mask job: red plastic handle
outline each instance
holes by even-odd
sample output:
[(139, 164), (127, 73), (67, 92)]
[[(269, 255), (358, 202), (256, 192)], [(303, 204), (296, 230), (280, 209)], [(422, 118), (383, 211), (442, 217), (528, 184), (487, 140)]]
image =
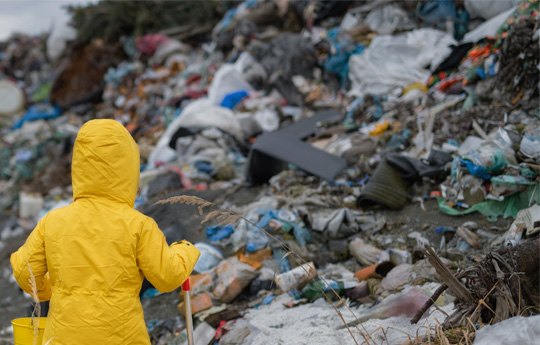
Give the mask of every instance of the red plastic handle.
[(188, 277), (182, 285), (182, 290), (185, 291), (190, 291), (190, 281)]

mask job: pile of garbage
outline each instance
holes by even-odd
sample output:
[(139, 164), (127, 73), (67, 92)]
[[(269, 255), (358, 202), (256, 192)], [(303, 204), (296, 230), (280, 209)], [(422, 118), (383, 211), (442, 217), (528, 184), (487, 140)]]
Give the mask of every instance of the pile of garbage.
[[(446, 280), (426, 257), (426, 245), (433, 247), (445, 266), (455, 272), (477, 262), (489, 252), (536, 240), (540, 229), (539, 1), (426, 1), (410, 2), (366, 1), (246, 1), (239, 3), (206, 2), (213, 14), (199, 26), (190, 23), (144, 21), (112, 27), (100, 28), (91, 19), (99, 8), (115, 19), (125, 5), (125, 13), (136, 16), (146, 5), (102, 2), (73, 10), (75, 27), (59, 27), (37, 38), (18, 34), (0, 44), (0, 253), (6, 240), (19, 236), (52, 209), (72, 203), (70, 181), (71, 150), (79, 128), (91, 118), (112, 118), (124, 124), (139, 146), (141, 157), (140, 193), (134, 206), (177, 234), (185, 230), (178, 219), (165, 225), (164, 216), (174, 214), (181, 204), (151, 206), (157, 201), (180, 194), (224, 195), (216, 205), (241, 217), (231, 224), (198, 227), (202, 255), (191, 278), (197, 336), (225, 344), (253, 342), (259, 332), (249, 318), (257, 308), (300, 308), (323, 297), (337, 308), (350, 308), (359, 322), (386, 317), (413, 317)], [(183, 317), (147, 319), (152, 344), (180, 344), (185, 338)], [(161, 297), (158, 291), (146, 284), (141, 292), (145, 310)], [(438, 217), (457, 216), (450, 226), (433, 217), (424, 225), (410, 219), (438, 211)], [(248, 201), (232, 202), (226, 198), (243, 189), (256, 190)], [(455, 296), (443, 293), (434, 304), (451, 312)], [(539, 311), (522, 305), (515, 308), (506, 318)], [(538, 291), (531, 291), (530, 306), (537, 308)], [(175, 11), (189, 7), (189, 2), (175, 5)], [(526, 277), (528, 285), (538, 281), (536, 277)], [(178, 312), (184, 311), (181, 292)], [(492, 322), (487, 313), (481, 321)]]

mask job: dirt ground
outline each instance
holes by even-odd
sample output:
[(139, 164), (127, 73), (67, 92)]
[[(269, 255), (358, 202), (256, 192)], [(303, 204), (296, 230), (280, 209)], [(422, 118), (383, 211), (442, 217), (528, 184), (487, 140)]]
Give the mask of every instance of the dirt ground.
[[(385, 217), (387, 224), (383, 229), (370, 237), (382, 247), (386, 247), (398, 245), (404, 249), (412, 250), (417, 245), (415, 239), (406, 236), (416, 230), (431, 242), (431, 246), (438, 247), (441, 239), (441, 235), (435, 234), (434, 229), (439, 226), (456, 227), (467, 221), (473, 221), (477, 223), (480, 229), (497, 236), (501, 236), (508, 228), (513, 219), (500, 219), (495, 222), (488, 222), (485, 217), (477, 213), (459, 217), (448, 216), (440, 212), (436, 200), (428, 200), (424, 202), (425, 212), (417, 201), (410, 204), (400, 211), (384, 210), (376, 211), (377, 215)], [(205, 237), (205, 226), (200, 224), (203, 218), (198, 213), (195, 207), (181, 204), (153, 205), (154, 201), (181, 194), (178, 192), (170, 192), (165, 195), (161, 195), (149, 201), (140, 208), (141, 212), (154, 218), (167, 237), (176, 240), (185, 238), (193, 242), (203, 241)], [(30, 231), (26, 231), (22, 236), (6, 239), (4, 248), (0, 249), (0, 272), (2, 276), (0, 283), (0, 329), (4, 329), (9, 326), (12, 319), (27, 316), (30, 304), (30, 299), (25, 297), (12, 278), (9, 257), (19, 246), (23, 244)], [(233, 205), (240, 206), (256, 201), (264, 187), (253, 188), (245, 187), (234, 187), (228, 190), (209, 190), (201, 192), (191, 191), (182, 193), (198, 196), (221, 205), (225, 202)], [(179, 315), (176, 307), (179, 297), (179, 290), (142, 301), (146, 320), (172, 318)], [(480, 236), (481, 249), (473, 253), (478, 256), (489, 250), (489, 238)], [(458, 255), (452, 258), (465, 266), (470, 260), (469, 255)], [(10, 216), (6, 214), (0, 214), (0, 221), (2, 225)]]

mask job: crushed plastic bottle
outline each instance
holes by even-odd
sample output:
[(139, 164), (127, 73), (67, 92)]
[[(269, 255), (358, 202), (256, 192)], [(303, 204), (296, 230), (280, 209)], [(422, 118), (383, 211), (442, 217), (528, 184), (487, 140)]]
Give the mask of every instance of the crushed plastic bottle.
[(247, 225), (248, 224), (245, 220), (241, 220), (236, 227), (233, 234), (231, 236), (231, 242), (233, 249), (234, 253), (246, 245), (246, 238), (248, 230)]

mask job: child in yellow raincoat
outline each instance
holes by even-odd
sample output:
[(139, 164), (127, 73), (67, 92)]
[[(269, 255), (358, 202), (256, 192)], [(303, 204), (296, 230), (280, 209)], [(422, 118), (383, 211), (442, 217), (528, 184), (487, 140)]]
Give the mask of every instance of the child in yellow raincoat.
[(23, 246), (10, 257), (15, 279), (26, 293), (31, 293), (29, 265), (35, 277), (39, 301), (51, 301), (43, 342), (52, 345), (75, 344), (107, 345), (134, 344), (150, 344), (139, 296), (142, 281), (145, 276), (161, 293), (171, 291), (180, 286), (192, 271), (200, 253), (191, 243), (184, 241), (173, 243), (169, 248), (163, 235), (154, 220), (133, 209), (138, 187), (140, 166), (138, 147), (128, 131), (119, 123), (113, 120), (93, 120), (86, 123), (79, 132), (74, 145), (72, 165), (72, 177), (74, 201), (71, 205), (51, 211), (40, 221)]

